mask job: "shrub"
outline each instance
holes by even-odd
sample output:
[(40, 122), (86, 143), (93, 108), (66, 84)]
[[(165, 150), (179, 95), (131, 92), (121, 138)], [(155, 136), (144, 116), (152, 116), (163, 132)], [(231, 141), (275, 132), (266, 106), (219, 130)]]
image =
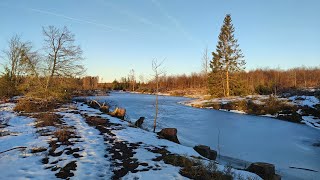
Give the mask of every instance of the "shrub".
[(170, 94), (170, 95), (175, 96), (185, 96), (186, 94), (186, 92), (185, 91), (181, 91), (175, 90), (177, 91), (172, 91)]
[(200, 180), (209, 180), (214, 179), (227, 180), (231, 180), (233, 179), (232, 175), (217, 171), (217, 167), (214, 161), (210, 161), (207, 166), (202, 161), (198, 159), (196, 160), (187, 158), (187, 157), (176, 155), (170, 154), (165, 156), (163, 160), (166, 164), (170, 164), (175, 166), (179, 166), (181, 167), (180, 172), (180, 174), (191, 179)]
[(222, 108), (220, 103), (208, 102), (207, 102), (202, 106), (205, 107), (210, 107), (214, 109), (218, 110)]
[(12, 80), (11, 81), (8, 73), (5, 74), (0, 77), (0, 98), (9, 98), (13, 96), (18, 95), (19, 93)]
[(272, 94), (272, 88), (271, 88), (267, 86), (259, 85), (255, 88), (255, 92), (261, 95), (267, 95)]

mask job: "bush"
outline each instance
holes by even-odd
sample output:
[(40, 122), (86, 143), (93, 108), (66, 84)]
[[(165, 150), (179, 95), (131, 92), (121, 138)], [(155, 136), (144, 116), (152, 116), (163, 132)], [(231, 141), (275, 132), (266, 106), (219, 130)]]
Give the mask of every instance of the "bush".
[(34, 99), (25, 98), (19, 100), (14, 109), (14, 111), (21, 112), (29, 113), (38, 112), (45, 112), (52, 111), (59, 106), (59, 103), (54, 100)]
[(173, 91), (169, 94), (172, 96), (181, 96), (181, 97), (186, 95), (186, 92), (184, 91)]
[(210, 107), (217, 110), (221, 109), (221, 104), (219, 103), (206, 102), (205, 105), (204, 103), (202, 107)]
[(189, 159), (189, 158), (182, 156), (171, 154), (165, 156), (163, 160), (166, 164), (170, 164), (174, 166), (178, 166), (181, 167), (180, 172), (180, 174), (188, 178), (198, 180), (209, 180), (213, 179), (228, 180), (232, 180), (233, 178), (231, 173), (229, 174), (224, 173), (226, 172), (221, 172), (217, 171), (217, 167), (214, 161), (210, 161), (207, 166), (200, 160)]
[(17, 89), (14, 84), (14, 82), (10, 80), (9, 75), (7, 72), (5, 75), (4, 73), (4, 75), (0, 77), (0, 98), (8, 98), (12, 97), (16, 95), (19, 95), (19, 93)]
[(248, 104), (246, 100), (243, 100), (239, 101), (235, 101), (229, 102), (225, 104), (221, 104), (221, 109), (234, 110), (244, 111), (246, 112), (248, 108), (248, 107), (247, 103)]
[(272, 88), (271, 88), (267, 86), (259, 85), (255, 88), (255, 92), (261, 95), (267, 95), (272, 94)]

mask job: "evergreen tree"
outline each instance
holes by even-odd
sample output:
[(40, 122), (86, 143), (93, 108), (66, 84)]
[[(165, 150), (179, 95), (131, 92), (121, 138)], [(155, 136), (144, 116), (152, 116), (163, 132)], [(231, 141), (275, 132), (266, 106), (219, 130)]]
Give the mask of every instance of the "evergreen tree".
[(236, 81), (232, 81), (232, 73), (240, 71), (244, 69), (245, 62), (244, 57), (237, 41), (234, 36), (234, 29), (231, 18), (231, 14), (227, 14), (224, 20), (224, 24), (221, 28), (221, 33), (220, 31), (218, 43), (216, 47), (216, 52), (212, 52), (213, 58), (211, 62), (210, 61), (210, 66), (212, 70), (210, 77), (209, 83), (211, 88), (210, 87), (210, 92), (212, 95), (221, 96), (223, 93), (223, 96), (230, 96), (230, 90), (233, 88), (230, 86), (238, 86)]

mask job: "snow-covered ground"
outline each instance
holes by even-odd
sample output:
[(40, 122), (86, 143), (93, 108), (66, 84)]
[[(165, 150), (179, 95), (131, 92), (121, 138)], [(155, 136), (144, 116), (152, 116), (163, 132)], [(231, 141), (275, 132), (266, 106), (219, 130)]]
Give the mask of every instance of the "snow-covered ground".
[[(47, 127), (41, 128), (53, 131), (62, 127), (68, 127), (74, 132), (75, 136), (69, 139), (72, 144), (61, 144), (54, 135), (54, 133), (44, 136), (39, 135), (35, 126), (35, 119), (23, 116), (19, 116), (13, 111), (14, 103), (0, 104), (1, 124), (0, 149), (0, 169), (1, 179), (57, 179), (56, 175), (60, 167), (64, 167), (73, 163), (77, 166), (68, 169), (73, 175), (69, 176), (70, 179), (111, 179), (115, 170), (120, 167), (116, 164), (121, 163), (121, 159), (114, 159), (115, 153), (127, 153), (115, 148), (112, 152), (113, 147), (120, 144), (135, 145), (136, 147), (131, 149), (133, 154), (132, 161), (141, 163), (135, 170), (124, 175), (123, 179), (188, 179), (179, 174), (180, 168), (172, 165), (166, 164), (162, 161), (153, 161), (160, 155), (149, 150), (163, 148), (172, 153), (183, 156), (200, 156), (192, 148), (162, 139), (158, 139), (156, 134), (137, 128), (131, 127), (129, 123), (109, 116), (80, 103), (66, 106), (57, 110), (57, 114), (61, 115), (62, 124), (57, 127)], [(99, 128), (93, 125), (87, 124), (87, 117), (98, 117), (107, 122), (115, 125), (105, 125), (104, 129), (98, 124)], [(257, 175), (244, 171), (233, 169), (232, 170), (236, 177), (260, 179)], [(35, 147), (43, 147), (48, 150), (40, 153), (30, 153), (31, 149)], [(15, 147), (23, 147), (21, 151), (19, 149), (8, 151), (7, 150)], [(223, 171), (224, 165), (217, 165), (219, 170)], [(71, 150), (76, 150), (74, 154), (68, 152)], [(47, 162), (43, 163), (43, 158), (47, 158)], [(102, 133), (106, 130), (110, 130), (110, 132)], [(149, 167), (146, 169), (145, 164)]]
[(292, 101), (294, 104), (302, 106), (307, 106), (312, 107), (317, 104), (320, 104), (319, 99), (314, 96), (294, 96), (287, 98)]
[[(6, 120), (9, 126), (0, 129), (0, 133), (6, 132), (11, 134), (9, 135), (0, 137), (0, 151), (5, 153), (0, 153), (0, 179), (52, 179), (56, 176), (49, 170), (44, 169), (41, 161), (42, 157), (42, 153), (38, 153), (34, 154), (30, 153), (30, 150), (35, 147), (48, 147), (47, 141), (47, 137), (37, 136), (36, 131), (34, 127), (34, 119), (26, 117), (18, 116), (13, 111), (14, 104), (10, 103), (0, 104), (0, 116), (1, 120)], [(22, 147), (20, 148), (5, 152), (5, 151), (17, 147)]]
[[(213, 149), (219, 149), (222, 155), (251, 162), (261, 161), (275, 164), (277, 172), (286, 179), (317, 179), (320, 174), (320, 148), (313, 145), (320, 142), (320, 131), (302, 124), (298, 124), (277, 120), (267, 117), (263, 117), (205, 109), (194, 108), (178, 104), (178, 102), (193, 100), (188, 98), (174, 97), (166, 97), (164, 96), (160, 98), (160, 113), (158, 121), (158, 130), (164, 127), (174, 127), (178, 129), (178, 137), (182, 144), (192, 147), (198, 144), (208, 145)], [(97, 97), (102, 101), (110, 102), (112, 105), (126, 108), (129, 120), (135, 121), (141, 116), (145, 116), (145, 128), (151, 129), (155, 112), (154, 107), (155, 97), (151, 95), (132, 94), (122, 93), (112, 93), (107, 97)], [(289, 168), (292, 167), (309, 168), (318, 172), (314, 172)], [(245, 162), (242, 166), (249, 166)]]

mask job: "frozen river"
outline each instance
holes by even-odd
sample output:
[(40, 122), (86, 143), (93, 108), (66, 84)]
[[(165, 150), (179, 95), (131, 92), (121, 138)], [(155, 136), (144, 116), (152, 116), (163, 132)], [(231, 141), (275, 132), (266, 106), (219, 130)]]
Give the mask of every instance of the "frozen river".
[[(159, 100), (160, 106), (159, 111), (158, 130), (164, 127), (173, 127), (178, 129), (178, 137), (181, 143), (187, 146), (193, 146), (199, 144), (207, 145), (216, 150), (218, 149), (218, 140), (221, 155), (253, 162), (261, 161), (275, 164), (278, 172), (286, 179), (317, 179), (320, 175), (320, 148), (312, 145), (320, 142), (320, 131), (304, 125), (287, 122), (266, 117), (260, 117), (206, 109), (201, 109), (185, 106), (177, 103), (190, 99), (179, 97), (160, 96)], [(151, 95), (133, 94), (127, 93), (115, 92), (107, 96), (93, 97), (101, 102), (105, 101), (117, 106), (126, 108), (129, 120), (134, 121), (141, 116), (145, 117), (145, 126), (151, 130), (155, 111), (155, 96)], [(319, 172), (314, 172), (289, 168), (290, 167), (295, 167), (311, 169)]]

